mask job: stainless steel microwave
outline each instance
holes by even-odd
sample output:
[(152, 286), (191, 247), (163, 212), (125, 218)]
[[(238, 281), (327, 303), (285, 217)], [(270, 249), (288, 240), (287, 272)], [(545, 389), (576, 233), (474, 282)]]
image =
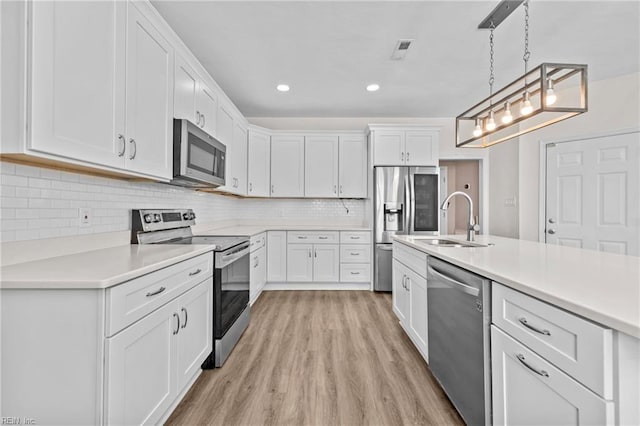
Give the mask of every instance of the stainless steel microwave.
[(173, 134), (173, 179), (170, 183), (174, 185), (195, 188), (208, 188), (221, 186), (225, 184), (226, 152), (226, 146), (193, 123), (185, 119), (174, 119)]

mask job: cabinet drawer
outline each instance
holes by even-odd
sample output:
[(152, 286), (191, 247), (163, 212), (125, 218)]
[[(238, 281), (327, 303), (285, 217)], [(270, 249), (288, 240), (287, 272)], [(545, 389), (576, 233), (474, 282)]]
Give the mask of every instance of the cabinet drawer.
[(408, 247), (401, 243), (395, 242), (393, 244), (393, 258), (397, 260), (410, 268), (424, 278), (427, 276), (427, 254), (412, 248)]
[(340, 264), (340, 282), (370, 282), (370, 264)]
[(492, 322), (507, 333), (592, 390), (606, 399), (613, 399), (613, 355), (612, 330), (608, 329), (549, 304), (494, 282), (492, 286)]
[(258, 249), (265, 246), (266, 240), (266, 233), (261, 233), (250, 238), (250, 252), (253, 252)]
[(370, 263), (371, 253), (371, 249), (370, 245), (350, 245), (342, 244), (340, 250), (340, 263)]
[(339, 232), (333, 231), (324, 232), (320, 232), (312, 231), (314, 232), (304, 231), (288, 231), (288, 243), (294, 243), (333, 244), (337, 244), (339, 241)]
[(491, 326), (491, 342), (493, 425), (513, 425), (530, 424), (547, 425), (551, 424), (564, 425), (614, 425), (614, 402), (606, 401), (599, 397), (555, 366), (496, 327)]
[(344, 244), (371, 244), (371, 233), (368, 231), (340, 231), (340, 242)]
[(212, 276), (213, 254), (209, 252), (114, 287), (107, 289), (107, 335), (111, 336), (136, 321), (168, 302), (195, 285)]

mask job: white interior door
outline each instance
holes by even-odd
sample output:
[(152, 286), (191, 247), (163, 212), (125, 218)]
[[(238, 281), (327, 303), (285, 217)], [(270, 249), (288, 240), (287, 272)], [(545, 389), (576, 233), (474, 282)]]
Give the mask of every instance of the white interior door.
[(630, 255), (640, 255), (640, 132), (547, 145), (546, 154), (546, 213), (545, 222), (546, 242), (556, 244)]

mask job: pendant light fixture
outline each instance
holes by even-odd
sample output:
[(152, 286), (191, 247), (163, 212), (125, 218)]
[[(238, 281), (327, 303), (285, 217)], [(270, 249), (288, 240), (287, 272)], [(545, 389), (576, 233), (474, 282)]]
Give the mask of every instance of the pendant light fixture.
[[(463, 113), (456, 118), (456, 147), (468, 147), (483, 148), (515, 138), (519, 136), (577, 115), (587, 111), (587, 64), (543, 63), (532, 70), (527, 69), (531, 54), (529, 47), (529, 0), (503, 0), (480, 24), (477, 28), (490, 30), (490, 96)], [(495, 28), (523, 2), (525, 11), (524, 34), (524, 74), (498, 91), (493, 91), (494, 76), (493, 57), (493, 37)]]

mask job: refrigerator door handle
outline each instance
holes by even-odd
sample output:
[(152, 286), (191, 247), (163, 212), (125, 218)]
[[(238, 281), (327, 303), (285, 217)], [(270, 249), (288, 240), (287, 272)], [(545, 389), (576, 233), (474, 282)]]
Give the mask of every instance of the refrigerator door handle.
[(414, 202), (415, 201), (412, 196), (412, 175), (410, 169), (405, 177), (405, 183), (404, 181), (405, 192), (405, 234), (413, 234)]

